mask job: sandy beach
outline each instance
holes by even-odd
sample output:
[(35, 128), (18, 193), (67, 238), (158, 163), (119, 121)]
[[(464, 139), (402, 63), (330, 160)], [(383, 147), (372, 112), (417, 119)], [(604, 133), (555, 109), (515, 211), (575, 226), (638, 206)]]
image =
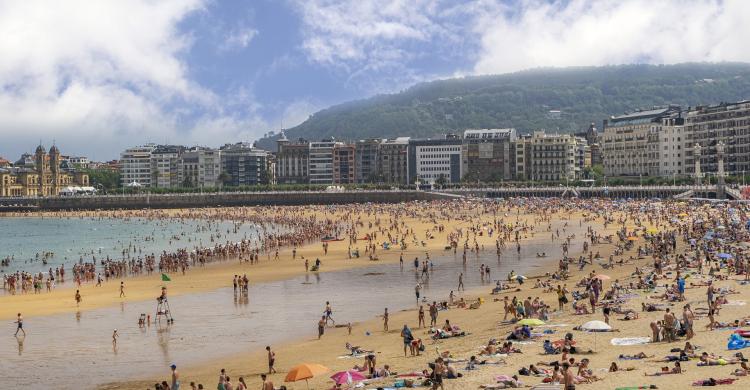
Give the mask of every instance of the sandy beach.
[[(586, 290), (575, 285), (593, 273), (604, 275), (602, 294), (616, 281), (621, 286), (614, 299), (623, 312), (630, 308), (639, 318), (624, 321), (625, 314), (610, 313), (610, 324), (617, 332), (592, 333), (572, 329), (591, 320), (604, 320), (601, 304), (593, 314), (574, 315), (569, 302), (561, 313), (557, 311), (557, 293), (535, 285), (537, 279), (528, 279), (525, 284), (505, 283), (512, 288), (493, 295), (489, 286), (456, 293), (455, 302), (462, 298), (470, 303), (481, 297), (483, 302), (478, 309), (452, 307), (438, 313), (438, 328), (447, 319), (468, 335), (433, 341), (425, 328), (417, 328), (417, 309), (389, 313), (390, 330), (384, 333), (382, 317), (354, 324), (350, 336), (346, 328), (328, 328), (320, 341), (315, 338), (315, 318), (310, 318), (310, 337), (273, 345), (278, 373), (270, 376), (276, 386), (285, 385), (290, 389), (305, 388), (305, 382), (283, 383), (284, 376), (290, 368), (302, 362), (321, 363), (332, 371), (308, 381), (315, 390), (332, 388), (331, 373), (363, 365), (364, 357), (347, 357), (346, 342), (374, 351), (379, 369), (388, 364), (392, 372), (405, 373), (425, 370), (441, 353), (459, 361), (451, 364), (463, 377), (443, 381), (446, 389), (478, 388), (482, 384), (495, 384), (497, 375), (513, 375), (532, 364), (541, 369), (552, 369), (537, 362), (560, 361), (561, 355), (543, 355), (542, 341), (560, 339), (572, 332), (578, 353), (569, 355), (577, 362), (588, 357), (590, 372), (581, 387), (602, 388), (655, 385), (659, 388), (683, 388), (700, 379), (741, 378), (730, 374), (740, 365), (698, 367), (695, 359), (682, 362), (683, 374), (644, 376), (674, 367), (672, 362), (655, 362), (686, 344), (684, 336), (674, 342), (651, 342), (650, 322), (663, 319), (665, 311), (642, 311), (642, 302), (671, 309), (679, 319), (687, 302), (697, 312), (691, 343), (704, 351), (728, 359), (735, 353), (727, 350), (727, 339), (734, 330), (708, 330), (703, 308), (707, 307), (705, 286), (690, 287), (690, 283), (703, 283), (709, 279), (708, 265), (699, 272), (693, 267), (682, 268), (683, 275), (689, 274), (684, 300), (669, 302), (657, 298), (667, 290), (662, 285), (675, 283), (675, 263), (667, 261), (656, 288), (625, 288), (631, 283), (637, 284), (636, 267), (647, 275), (654, 266), (655, 256), (645, 250), (673, 233), (676, 247), (663, 256), (666, 260), (684, 252), (690, 257), (692, 247), (686, 239), (695, 231), (694, 220), (716, 221), (702, 230), (728, 223), (727, 210), (687, 204), (633, 203), (629, 209), (609, 202), (580, 201), (578, 205), (540, 201), (541, 205), (529, 211), (522, 206), (507, 204), (502, 212), (483, 210), (481, 202), (458, 205), (406, 205), (398, 223), (386, 225), (390, 217), (367, 210), (310, 210), (321, 218), (357, 219), (361, 224), (358, 234), (392, 233), (409, 228), (426, 246), (410, 245), (402, 252), (407, 268), (415, 256), (424, 261), (426, 253), (445, 253), (449, 234), (463, 228), (468, 246), (478, 245), (483, 255), (494, 254), (498, 233), (491, 237), (488, 230), (498, 223), (515, 225), (521, 246), (531, 238), (551, 237), (562, 245), (566, 237), (565, 224), (591, 229), (597, 233), (599, 243), (591, 243), (587, 253), (571, 253), (567, 280), (550, 280), (553, 288), (562, 283), (570, 290)], [(261, 262), (252, 266), (232, 260), (189, 270), (185, 276), (175, 275), (169, 283), (170, 294), (194, 294), (230, 285), (233, 275), (247, 272), (251, 283), (285, 279), (305, 272), (301, 257), (323, 260), (323, 272), (378, 263), (398, 265), (401, 250), (377, 250), (379, 262), (348, 258), (349, 241), (332, 241), (325, 256), (320, 241), (297, 248), (297, 259), (292, 261), (291, 248), (281, 249), (278, 261), (261, 257)], [(539, 298), (551, 307), (546, 325), (534, 328), (533, 333), (552, 332), (513, 345), (522, 352), (503, 356), (479, 356), (479, 351), (493, 338), (503, 342), (516, 325), (503, 322), (505, 297)], [(260, 387), (259, 374), (267, 370), (265, 350), (250, 350), (199, 364), (179, 367), (183, 389), (192, 381), (215, 389), (220, 369), (225, 368), (235, 384), (241, 376), (250, 387)], [(26, 318), (77, 310), (71, 288), (60, 288), (51, 293), (2, 296), (0, 318), (11, 318), (22, 309)], [(726, 289), (728, 302), (723, 305), (715, 321), (728, 321), (744, 317), (748, 288), (734, 280), (745, 276), (733, 276), (727, 281), (714, 276), (714, 287)], [(83, 286), (82, 311), (120, 303), (117, 284), (111, 282), (103, 287)], [(157, 276), (126, 278), (127, 300), (151, 300), (163, 283)], [(404, 323), (410, 327), (415, 337), (424, 340), (425, 351), (419, 356), (404, 356), (400, 333)], [(151, 389), (156, 382), (170, 379), (167, 366), (163, 376), (102, 385), (106, 389)], [(561, 254), (550, 254), (546, 259), (532, 258), (523, 260), (548, 264), (535, 275), (553, 275)], [(473, 355), (501, 364), (480, 365), (477, 370), (466, 370), (466, 359)], [(390, 387), (397, 378), (389, 377), (374, 381), (365, 388)], [(543, 377), (518, 375), (524, 386), (539, 384)], [(619, 354), (633, 355), (641, 352), (655, 357), (638, 360), (619, 359)], [(614, 338), (642, 344), (614, 347), (611, 342)], [(513, 234), (508, 234), (503, 251), (514, 251)], [(387, 307), (388, 303), (377, 301), (377, 291), (367, 303)], [(594, 261), (578, 270), (578, 256)], [(629, 371), (607, 372), (612, 362)], [(735, 227), (733, 240), (743, 240), (741, 229)], [(479, 272), (473, 261), (465, 272)], [(571, 241), (591, 240), (578, 234)], [(615, 236), (619, 230), (628, 236), (623, 240)], [(483, 234), (468, 235), (471, 228), (477, 229)], [(364, 251), (365, 241), (352, 245)], [(739, 257), (745, 253), (737, 249), (732, 256)], [(611, 254), (614, 267), (606, 267)], [(494, 274), (493, 280), (507, 276)], [(424, 210), (411, 215), (409, 210)], [(456, 256), (462, 256), (460, 244)], [(580, 301), (588, 306), (588, 298)]]

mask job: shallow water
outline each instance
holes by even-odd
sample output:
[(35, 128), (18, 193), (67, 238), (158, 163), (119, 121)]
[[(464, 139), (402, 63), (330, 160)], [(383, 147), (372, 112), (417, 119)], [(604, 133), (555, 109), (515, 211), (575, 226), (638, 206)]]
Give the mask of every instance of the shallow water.
[[(258, 230), (256, 225), (248, 223), (242, 224), (236, 231), (232, 222), (215, 222), (206, 230), (207, 222), (197, 220), (164, 220), (96, 218), (0, 218), (0, 259), (13, 257), (9, 267), (0, 267), (0, 272), (10, 273), (18, 271), (37, 272), (45, 272), (64, 264), (67, 271), (78, 261), (91, 262), (94, 257), (98, 260), (104, 259), (108, 256), (112, 259), (145, 256), (153, 253), (158, 254), (165, 250), (172, 252), (181, 249), (212, 246), (216, 243), (224, 243), (228, 240), (235, 242), (243, 239), (257, 236)], [(51, 252), (55, 254), (47, 260), (48, 264), (44, 266), (40, 257), (45, 252)], [(132, 250), (123, 257), (123, 250), (127, 250), (130, 245), (137, 247), (139, 252)], [(213, 234), (215, 241), (210, 241)]]
[[(230, 287), (211, 292), (173, 297), (169, 301), (175, 320), (174, 326), (154, 325), (142, 330), (136, 324), (140, 313), (155, 313), (156, 301), (123, 304), (119, 307), (94, 310), (80, 313), (28, 318), (24, 324), (28, 334), (21, 345), (11, 334), (0, 338), (0, 369), (1, 387), (15, 388), (24, 384), (54, 382), (54, 388), (65, 389), (91, 388), (104, 383), (168, 374), (168, 365), (174, 362), (179, 366), (195, 364), (246, 350), (257, 349), (301, 337), (317, 337), (316, 324), (327, 300), (332, 302), (334, 318), (342, 323), (366, 320), (382, 313), (386, 305), (391, 313), (415, 306), (414, 287), (418, 277), (410, 261), (405, 258), (405, 266), (381, 264), (363, 268), (319, 274), (310, 273), (293, 279), (252, 285), (247, 300), (235, 295)], [(449, 291), (456, 287), (458, 272), (464, 272), (466, 288), (484, 285), (489, 289), (495, 282), (481, 282), (478, 273), (479, 265), (483, 263), (491, 265), (493, 278), (504, 277), (513, 269), (520, 273), (536, 274), (534, 268), (544, 265), (535, 256), (535, 252), (546, 252), (549, 256), (546, 261), (553, 261), (561, 254), (560, 241), (550, 241), (547, 233), (542, 233), (523, 247), (520, 256), (511, 248), (498, 260), (492, 248), (479, 257), (469, 255), (467, 267), (463, 268), (460, 252), (456, 256), (447, 251), (433, 259), (435, 266), (422, 294), (430, 300), (446, 300)], [(117, 350), (113, 349), (110, 336), (116, 327), (120, 335)], [(571, 254), (580, 251), (580, 245), (573, 245)], [(10, 322), (6, 327), (9, 334), (15, 330)], [(472, 324), (458, 324), (470, 331)], [(354, 332), (364, 332), (368, 330), (356, 327)], [(341, 354), (347, 353), (342, 344)], [(396, 329), (401, 324), (390, 324)]]

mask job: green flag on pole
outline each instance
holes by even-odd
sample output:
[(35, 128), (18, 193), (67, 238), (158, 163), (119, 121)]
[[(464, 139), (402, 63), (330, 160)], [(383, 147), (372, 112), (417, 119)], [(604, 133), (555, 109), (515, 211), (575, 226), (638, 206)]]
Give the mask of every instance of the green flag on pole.
[(162, 281), (171, 281), (171, 280), (167, 274), (162, 273), (161, 275)]

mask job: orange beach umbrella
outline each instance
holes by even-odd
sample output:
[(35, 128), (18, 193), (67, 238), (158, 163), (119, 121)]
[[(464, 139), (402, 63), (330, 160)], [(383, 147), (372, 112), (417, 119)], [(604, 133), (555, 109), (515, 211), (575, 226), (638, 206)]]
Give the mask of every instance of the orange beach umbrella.
[(319, 364), (309, 363), (303, 363), (292, 368), (288, 373), (285, 378), (285, 382), (294, 382), (302, 380), (309, 381), (307, 380), (316, 376), (323, 374), (329, 371), (328, 368)]

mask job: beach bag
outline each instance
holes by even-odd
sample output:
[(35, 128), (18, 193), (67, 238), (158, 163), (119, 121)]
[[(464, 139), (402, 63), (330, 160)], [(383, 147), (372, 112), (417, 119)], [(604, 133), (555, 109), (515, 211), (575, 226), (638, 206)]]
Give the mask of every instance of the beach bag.
[(528, 368), (524, 367), (520, 369), (519, 368), (518, 372), (520, 375), (529, 376), (530, 374)]

